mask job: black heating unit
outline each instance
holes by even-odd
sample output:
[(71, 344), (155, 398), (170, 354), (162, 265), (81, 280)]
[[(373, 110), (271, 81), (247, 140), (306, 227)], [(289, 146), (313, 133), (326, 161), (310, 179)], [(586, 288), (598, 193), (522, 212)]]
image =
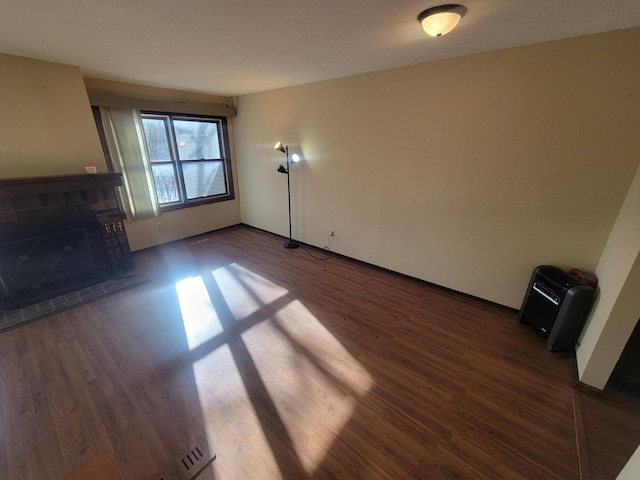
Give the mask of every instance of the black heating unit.
[(534, 269), (518, 318), (518, 322), (528, 324), (546, 339), (545, 348), (550, 351), (567, 351), (574, 347), (593, 303), (594, 295), (594, 289), (586, 280), (572, 275), (557, 267), (542, 264)]

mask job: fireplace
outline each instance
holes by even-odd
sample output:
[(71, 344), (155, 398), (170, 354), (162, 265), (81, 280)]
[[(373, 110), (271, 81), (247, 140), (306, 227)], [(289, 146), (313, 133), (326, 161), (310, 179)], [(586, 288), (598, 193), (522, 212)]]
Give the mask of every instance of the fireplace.
[(0, 297), (0, 308), (19, 308), (105, 281), (110, 275), (112, 270), (102, 236), (101, 226), (93, 212), (81, 212), (69, 215), (62, 215), (40, 219), (24, 220), (0, 224)]
[(122, 183), (121, 174), (93, 174), (11, 179), (0, 179), (0, 309), (19, 308), (103, 282), (112, 275), (133, 269), (133, 262), (115, 190)]

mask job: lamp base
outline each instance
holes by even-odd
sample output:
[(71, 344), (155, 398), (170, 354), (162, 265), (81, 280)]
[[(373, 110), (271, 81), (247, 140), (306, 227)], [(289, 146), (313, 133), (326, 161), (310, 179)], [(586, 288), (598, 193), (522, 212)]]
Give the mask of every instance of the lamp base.
[(299, 247), (299, 244), (295, 243), (291, 241), (292, 242), (288, 242), (283, 245), (285, 249), (294, 249)]

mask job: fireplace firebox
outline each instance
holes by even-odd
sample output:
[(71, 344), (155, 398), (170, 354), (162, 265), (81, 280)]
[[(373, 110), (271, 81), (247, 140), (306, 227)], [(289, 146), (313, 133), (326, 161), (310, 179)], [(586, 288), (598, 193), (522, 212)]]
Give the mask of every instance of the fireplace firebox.
[(79, 212), (69, 215), (62, 215), (43, 219), (27, 220), (0, 224), (0, 297), (0, 308), (18, 308), (102, 282), (108, 278), (111, 273), (111, 267), (102, 237), (101, 226), (93, 212)]
[(103, 282), (110, 277), (125, 275), (134, 268), (133, 261), (124, 225), (124, 220), (117, 199), (116, 188), (122, 185), (122, 175), (118, 173), (89, 174), (0, 179), (0, 311), (14, 310)]

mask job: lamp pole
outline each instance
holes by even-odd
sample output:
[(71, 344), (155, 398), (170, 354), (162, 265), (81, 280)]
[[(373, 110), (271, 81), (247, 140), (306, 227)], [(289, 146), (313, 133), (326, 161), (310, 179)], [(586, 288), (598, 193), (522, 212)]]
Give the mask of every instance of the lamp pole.
[(292, 240), (292, 229), (291, 206), (290, 178), (290, 165), (289, 150), (288, 145), (283, 145), (279, 141), (274, 148), (279, 151), (285, 153), (286, 157), (286, 170), (281, 164), (277, 170), (280, 173), (286, 173), (287, 177), (288, 206), (289, 232), (289, 241), (284, 244), (284, 248), (291, 249), (297, 248), (300, 246)]
[(284, 244), (284, 248), (290, 249), (297, 248), (299, 245), (293, 242), (292, 237), (292, 230), (291, 207), (290, 179), (290, 169), (289, 150), (288, 145), (285, 146), (287, 177), (288, 201), (289, 230), (289, 242)]

